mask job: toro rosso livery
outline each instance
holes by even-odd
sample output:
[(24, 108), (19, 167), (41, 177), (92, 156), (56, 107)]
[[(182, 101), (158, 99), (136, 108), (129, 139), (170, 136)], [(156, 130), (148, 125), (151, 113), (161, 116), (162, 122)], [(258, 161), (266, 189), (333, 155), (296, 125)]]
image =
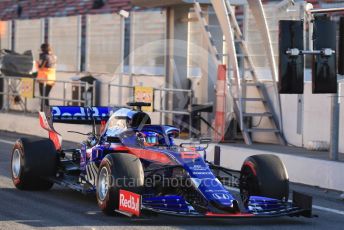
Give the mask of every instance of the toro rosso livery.
[[(146, 103), (128, 103), (129, 106), (136, 106), (137, 110), (128, 108), (60, 106), (51, 108), (49, 113), (40, 112), (40, 125), (49, 132), (49, 139), (18, 139), (13, 148), (11, 167), (13, 183), (20, 190), (46, 190), (51, 188), (54, 183), (85, 193), (95, 193), (100, 209), (107, 214), (121, 213), (130, 216), (148, 215), (154, 213), (198, 217), (227, 218), (250, 217), (301, 216), (311, 217), (312, 197), (293, 191), (293, 201), (288, 201), (289, 189), (287, 172), (279, 158), (273, 155), (255, 155), (246, 159), (239, 171), (228, 169), (207, 161), (206, 151), (209, 140), (201, 139), (199, 144), (188, 143), (176, 144), (175, 139), (179, 134), (179, 128), (167, 125), (152, 125), (150, 117), (141, 110), (141, 106), (150, 106)], [(92, 126), (92, 132), (86, 134), (75, 131), (69, 131), (86, 136), (85, 141), (74, 149), (61, 149), (61, 137), (52, 125), (57, 122), (75, 124), (88, 124)]]

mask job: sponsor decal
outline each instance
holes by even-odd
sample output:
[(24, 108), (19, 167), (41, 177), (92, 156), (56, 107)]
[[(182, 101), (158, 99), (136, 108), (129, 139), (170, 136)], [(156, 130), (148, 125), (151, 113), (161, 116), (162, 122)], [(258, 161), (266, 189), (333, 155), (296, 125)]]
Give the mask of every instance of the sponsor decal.
[(211, 195), (214, 197), (212, 198), (224, 200), (229, 200), (230, 198), (231, 197), (227, 194), (223, 193), (215, 193)]
[(212, 175), (212, 172), (193, 172), (194, 175)]
[(205, 192), (210, 193), (226, 193), (227, 191), (223, 189), (222, 190), (218, 190), (208, 189), (206, 190), (205, 191)]
[(76, 106), (55, 106), (51, 108), (54, 120), (62, 120), (60, 121), (69, 120), (92, 120), (92, 117), (97, 120), (107, 119), (110, 115), (111, 111), (111, 109), (107, 107), (94, 107), (88, 108)]
[(208, 167), (207, 167), (200, 165), (194, 165), (189, 167), (191, 168), (189, 169), (196, 171), (203, 171), (208, 170)]
[(135, 102), (142, 102), (151, 103), (151, 105), (142, 107), (142, 111), (147, 112), (153, 112), (154, 108), (153, 109), (154, 102), (153, 104), (154, 94), (154, 90), (152, 87), (136, 86), (135, 85), (134, 92), (134, 96)]
[(20, 91), (20, 96), (25, 98), (29, 98), (30, 99), (34, 97), (34, 80), (30, 78), (21, 78)]
[(141, 196), (138, 194), (124, 190), (120, 190), (119, 195), (119, 210), (124, 212), (132, 214), (136, 216), (138, 216), (140, 215), (141, 203)]

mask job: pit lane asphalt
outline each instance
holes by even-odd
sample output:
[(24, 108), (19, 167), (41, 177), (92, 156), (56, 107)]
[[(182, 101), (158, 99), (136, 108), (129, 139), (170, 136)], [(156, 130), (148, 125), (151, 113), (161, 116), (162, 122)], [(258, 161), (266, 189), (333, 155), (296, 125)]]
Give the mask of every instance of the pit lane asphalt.
[[(13, 142), (20, 136), (25, 136), (19, 134), (4, 132), (0, 132), (0, 229), (44, 229), (48, 228), (59, 229), (154, 229), (257, 229), (344, 229), (344, 201), (339, 199), (339, 192), (295, 184), (290, 185), (292, 189), (307, 193), (313, 196), (314, 204), (318, 208), (313, 212), (320, 217), (311, 219), (300, 217), (282, 217), (271, 219), (258, 219), (214, 220), (204, 219), (182, 218), (163, 216), (152, 217), (141, 219), (132, 219), (125, 217), (109, 217), (102, 214), (98, 209), (95, 197), (91, 195), (86, 196), (74, 191), (56, 185), (49, 191), (40, 192), (34, 191), (20, 191), (14, 188), (10, 176), (10, 156)], [(66, 147), (72, 147), (70, 143), (66, 143)]]

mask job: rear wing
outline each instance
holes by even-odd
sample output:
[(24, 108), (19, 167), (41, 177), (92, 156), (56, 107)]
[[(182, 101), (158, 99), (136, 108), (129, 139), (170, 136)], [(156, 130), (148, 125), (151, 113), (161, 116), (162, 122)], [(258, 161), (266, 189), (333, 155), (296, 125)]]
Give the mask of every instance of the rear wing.
[(114, 111), (115, 112), (120, 108), (106, 107), (90, 107), (68, 106), (52, 106), (49, 113), (39, 112), (39, 116), (40, 124), (42, 128), (48, 131), (49, 135), (49, 139), (51, 139), (55, 146), (56, 150), (61, 150), (62, 139), (61, 135), (54, 129), (53, 123), (83, 124), (87, 124), (91, 125), (96, 124), (100, 124), (107, 121)]
[(90, 125), (94, 123), (99, 124), (103, 121), (107, 121), (114, 111), (115, 112), (120, 108), (108, 107), (91, 107), (69, 106), (52, 106), (51, 109), (51, 118), (53, 123), (59, 123), (82, 124), (90, 124)]

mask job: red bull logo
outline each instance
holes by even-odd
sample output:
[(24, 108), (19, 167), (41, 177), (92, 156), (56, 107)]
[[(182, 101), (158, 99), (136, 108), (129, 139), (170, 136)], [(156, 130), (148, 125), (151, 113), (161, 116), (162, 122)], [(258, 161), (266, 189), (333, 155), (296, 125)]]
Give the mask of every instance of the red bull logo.
[(119, 199), (119, 210), (125, 212), (138, 216), (140, 215), (141, 197), (139, 194), (134, 193), (124, 190), (120, 190)]

